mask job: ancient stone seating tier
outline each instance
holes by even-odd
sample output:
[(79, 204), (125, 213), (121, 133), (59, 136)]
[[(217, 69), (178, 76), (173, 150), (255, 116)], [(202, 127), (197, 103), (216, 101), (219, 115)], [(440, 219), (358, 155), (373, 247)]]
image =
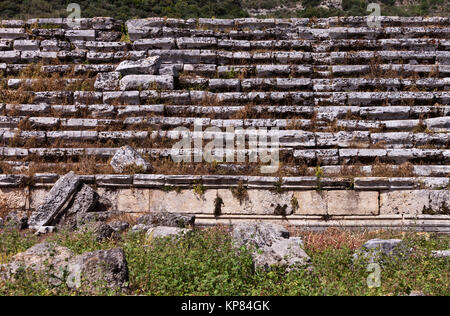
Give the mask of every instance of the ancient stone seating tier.
[[(450, 17), (380, 17), (381, 28), (370, 28), (365, 17), (318, 19), (173, 19), (157, 18), (123, 21), (107, 18), (81, 19), (74, 24), (64, 19), (0, 20), (0, 160), (2, 195), (19, 209), (34, 209), (43, 194), (62, 174), (71, 170), (84, 175), (86, 181), (110, 192), (115, 188), (113, 207), (120, 211), (137, 212), (168, 208), (182, 212), (193, 211), (203, 215), (205, 223), (213, 222), (214, 200), (219, 191), (225, 204), (222, 214), (237, 218), (253, 215), (279, 217), (271, 205), (287, 205), (282, 211), (302, 225), (310, 225), (315, 215), (320, 227), (324, 215), (345, 216), (349, 226), (357, 226), (365, 215), (375, 226), (388, 225), (394, 216), (400, 216), (393, 226), (405, 224), (405, 214), (430, 218), (429, 227), (450, 230), (445, 214), (449, 214), (450, 137)], [(179, 140), (179, 126), (193, 139), (211, 140), (213, 136), (204, 128), (217, 127), (225, 140), (228, 127), (278, 129), (281, 164), (277, 175), (260, 174), (258, 165), (245, 162), (184, 163), (181, 167), (170, 160), (171, 147)], [(153, 164), (151, 175), (130, 170), (115, 175), (108, 163), (122, 145), (130, 145)], [(243, 187), (250, 192), (247, 202), (237, 201), (229, 189)], [(199, 184), (207, 189), (204, 201), (191, 197), (189, 188)], [(251, 155), (251, 149), (215, 150), (216, 155)], [(11, 191), (27, 186), (26, 199), (14, 198)], [(179, 152), (192, 158), (197, 152), (193, 149)], [(182, 193), (158, 189), (180, 187)], [(272, 194), (273, 186), (289, 193)], [(137, 202), (146, 199), (144, 208)], [(193, 129), (200, 123), (204, 130)], [(339, 203), (351, 205), (341, 209)], [(171, 199), (176, 193), (184, 196)]]

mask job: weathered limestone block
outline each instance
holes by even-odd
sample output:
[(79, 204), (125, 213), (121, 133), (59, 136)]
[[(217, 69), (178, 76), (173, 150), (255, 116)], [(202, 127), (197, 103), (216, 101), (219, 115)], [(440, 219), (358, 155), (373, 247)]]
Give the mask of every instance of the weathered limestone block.
[(19, 61), (20, 59), (21, 54), (20, 51), (0, 51), (0, 62), (9, 63), (15, 63)]
[(103, 174), (98, 174), (100, 175), (95, 175), (95, 182), (98, 186), (111, 187), (131, 187), (132, 183), (133, 180), (132, 175), (128, 175), (124, 174), (123, 175), (117, 174), (111, 174), (107, 175)]
[(293, 214), (292, 199), (292, 193), (286, 192), (278, 193), (266, 190), (259, 190), (253, 189), (247, 190), (247, 194), (241, 197), (241, 201), (238, 197), (233, 196), (233, 194), (230, 190), (218, 189), (218, 194), (222, 199), (224, 203), (221, 210), (223, 214), (249, 214), (272, 215), (279, 215), (281, 216)]
[(209, 79), (209, 87), (211, 90), (218, 91), (222, 90), (233, 91), (240, 91), (240, 80), (238, 79)]
[(102, 91), (116, 91), (119, 86), (120, 73), (118, 72), (107, 72), (103, 73), (99, 73), (94, 84), (94, 88), (97, 90)]
[(134, 165), (143, 168), (145, 172), (150, 169), (151, 165), (145, 159), (141, 157), (139, 153), (129, 146), (124, 146), (117, 150), (116, 152), (110, 163), (110, 164), (116, 172), (123, 172), (126, 167)]
[(340, 190), (338, 191), (328, 191), (327, 195), (328, 215), (379, 215), (378, 192), (359, 191), (355, 191), (347, 190), (349, 191)]
[(147, 39), (140, 39), (133, 42), (133, 48), (136, 50), (160, 49), (172, 49), (176, 46), (174, 38), (149, 38)]
[(214, 214), (214, 201), (217, 194), (217, 190), (206, 190), (203, 195), (196, 194), (193, 190), (182, 190), (181, 192), (171, 191), (168, 192), (160, 190), (151, 190), (149, 199), (150, 205), (149, 207), (152, 212), (159, 212), (164, 211), (180, 213), (205, 214)]
[(60, 211), (73, 194), (79, 187), (81, 183), (81, 178), (72, 172), (70, 172), (58, 180), (50, 191), (46, 198), (44, 202), (37, 210), (33, 212), (30, 218), (29, 223), (30, 226), (47, 226), (58, 216)]
[(87, 60), (91, 63), (108, 63), (113, 61), (114, 59), (114, 53), (112, 52), (87, 52), (86, 56)]
[(50, 188), (32, 188), (30, 192), (30, 204), (29, 206), (32, 211), (37, 209), (41, 204), (43, 204), (50, 190)]
[(58, 52), (62, 50), (70, 50), (70, 45), (68, 42), (55, 40), (43, 40), (41, 43), (41, 47), (44, 52)]
[(449, 215), (450, 215), (450, 190), (448, 189), (445, 189), (441, 190), (433, 190), (429, 191), (429, 205), (428, 207), (432, 214)]
[(295, 202), (291, 202), (294, 204), (294, 214), (307, 215), (327, 215), (327, 191), (319, 191), (315, 190), (313, 191), (294, 191), (293, 196)]
[(15, 40), (14, 43), (14, 48), (15, 50), (24, 51), (29, 50), (34, 51), (38, 51), (40, 48), (40, 41), (38, 40)]
[(23, 188), (18, 189), (14, 188), (0, 188), (0, 205), (8, 210), (26, 209), (28, 206), (28, 188)]
[(77, 288), (86, 284), (91, 285), (101, 282), (105, 283), (106, 287), (117, 290), (127, 287), (128, 277), (128, 267), (124, 251), (120, 247), (108, 250), (101, 250), (85, 253), (75, 257), (70, 260), (69, 271), (69, 277), (80, 275), (81, 282), (79, 283), (68, 280), (68, 286), (72, 288)]
[(145, 59), (137, 60), (136, 61), (130, 60), (126, 60), (120, 63), (115, 70), (123, 75), (136, 75), (141, 74), (152, 75), (157, 74), (161, 63), (161, 58), (158, 56), (152, 56)]
[(75, 65), (74, 67), (74, 71), (76, 75), (80, 75), (88, 73), (92, 73), (93, 74), (101, 72), (113, 72), (115, 69), (115, 65), (105, 64), (83, 64), (79, 65)]
[(367, 263), (372, 263), (376, 262), (381, 263), (386, 256), (391, 257), (396, 257), (401, 258), (406, 256), (410, 252), (406, 248), (404, 242), (400, 239), (391, 239), (387, 240), (379, 239), (373, 239), (366, 242), (353, 256), (354, 260), (361, 260), (369, 262)]
[(429, 205), (429, 190), (400, 190), (398, 191), (380, 192), (380, 215), (393, 214), (402, 214), (417, 215), (422, 214), (422, 210)]
[(104, 92), (103, 95), (103, 102), (107, 104), (116, 104), (114, 105), (121, 104), (138, 105), (140, 104), (139, 91), (112, 91), (110, 92)]
[(236, 247), (246, 246), (252, 253), (253, 259), (256, 266), (260, 266), (266, 269), (273, 265), (285, 265), (289, 267), (306, 264), (310, 259), (303, 249), (303, 241), (297, 237), (289, 238), (289, 232), (280, 225), (267, 223), (245, 223), (235, 224), (233, 228), (232, 237)]
[(99, 199), (99, 196), (89, 185), (83, 184), (78, 192), (74, 195), (73, 199), (68, 207), (62, 216), (57, 221), (59, 225), (67, 225), (71, 227), (75, 227), (83, 221), (83, 217), (86, 213), (94, 211)]
[(96, 31), (94, 30), (66, 30), (65, 34), (66, 38), (70, 40), (71, 41), (81, 40), (88, 41), (95, 41)]
[(120, 80), (120, 90), (138, 90), (157, 89), (174, 90), (174, 83), (173, 76), (163, 75), (127, 75)]
[(179, 73), (178, 69), (177, 64), (163, 64), (159, 69), (159, 75), (165, 75), (170, 76), (179, 77)]
[[(73, 255), (72, 251), (65, 247), (59, 246), (55, 243), (46, 243), (48, 242), (35, 245), (24, 252), (19, 253), (12, 257), (11, 262), (7, 265), (3, 266), (8, 274), (15, 274), (22, 265), (37, 272), (43, 272), (45, 271), (55, 273), (56, 275), (61, 274), (64, 270), (63, 266), (67, 264), (68, 261)], [(53, 271), (47, 271), (53, 269)]]
[(119, 189), (117, 193), (116, 198), (117, 206), (117, 210), (121, 212), (134, 213), (144, 213), (150, 211), (149, 204), (150, 195), (150, 191), (145, 189), (139, 189), (135, 190), (131, 189)]
[(153, 240), (153, 238), (165, 238), (163, 237), (182, 235), (192, 231), (191, 229), (175, 227), (157, 226), (158, 227), (153, 227), (148, 230), (146, 234), (146, 239), (149, 241)]
[(10, 39), (10, 40), (26, 38), (28, 37), (27, 32), (26, 34), (25, 29), (21, 28), (0, 28), (0, 39)]

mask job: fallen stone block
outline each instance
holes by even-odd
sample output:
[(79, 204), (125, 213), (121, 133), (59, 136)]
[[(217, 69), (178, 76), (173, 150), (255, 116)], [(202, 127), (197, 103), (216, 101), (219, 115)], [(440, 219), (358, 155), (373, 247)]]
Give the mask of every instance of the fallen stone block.
[(146, 235), (146, 239), (150, 241), (154, 239), (155, 238), (161, 238), (171, 236), (175, 236), (185, 234), (193, 230), (190, 229), (175, 227), (158, 226), (156, 227), (152, 227), (148, 229)]
[(48, 194), (44, 202), (38, 209), (33, 212), (31, 216), (28, 224), (31, 226), (47, 226), (53, 222), (60, 214), (61, 210), (65, 204), (78, 189), (81, 184), (81, 179), (74, 172), (70, 172), (58, 180)]
[[(55, 243), (49, 243), (45, 242), (36, 245), (28, 249), (24, 252), (19, 253), (12, 257), (11, 262), (2, 266), (4, 273), (4, 277), (9, 278), (13, 278), (20, 268), (26, 268), (38, 272), (48, 274), (50, 283), (58, 283), (62, 282), (57, 277), (62, 277), (65, 271), (65, 267), (70, 259), (72, 258), (73, 254), (68, 248), (60, 246)], [(51, 276), (53, 273), (57, 278), (56, 278)]]
[(25, 229), (28, 227), (28, 217), (21, 213), (16, 211), (10, 211), (6, 217), (5, 218), (4, 222), (4, 226), (7, 227), (20, 230)]
[(117, 66), (116, 71), (123, 75), (136, 75), (140, 74), (153, 75), (157, 74), (161, 64), (161, 58), (158, 56), (152, 56), (145, 59), (137, 60), (136, 61), (130, 60), (126, 60), (122, 62)]
[(373, 239), (366, 242), (358, 251), (353, 254), (353, 258), (354, 262), (377, 263), (381, 263), (388, 258), (396, 258), (400, 259), (405, 257), (408, 255), (409, 251), (405, 246), (404, 242), (400, 239), (390, 239), (386, 240), (380, 239)]
[(281, 226), (276, 224), (256, 223), (242, 223), (234, 226), (232, 233), (232, 238), (235, 244), (239, 248), (244, 246), (251, 251), (255, 265), (267, 269), (274, 265), (285, 265), (289, 268), (301, 266), (308, 263), (310, 259), (303, 249), (303, 241), (298, 237), (289, 237), (289, 232)]
[(94, 211), (97, 205), (99, 200), (99, 196), (89, 185), (83, 184), (78, 192), (74, 196), (72, 200), (60, 218), (56, 219), (57, 225), (60, 226), (64, 226), (68, 227), (72, 229), (79, 225), (83, 224), (83, 220), (86, 213)]
[(163, 75), (127, 75), (120, 80), (120, 90), (146, 90), (151, 89), (155, 90), (159, 89), (168, 90), (174, 90), (174, 81), (173, 76)]
[(119, 85), (120, 73), (118, 72), (106, 72), (104, 73), (100, 73), (98, 74), (94, 84), (94, 88), (97, 90), (102, 91), (116, 91)]
[(108, 250), (99, 250), (82, 254), (71, 259), (68, 267), (69, 275), (67, 282), (68, 286), (72, 288), (80, 288), (86, 286), (88, 287), (101, 285), (114, 290), (120, 290), (126, 288), (128, 285), (128, 277), (129, 279), (127, 260), (124, 252), (120, 247)]
[(432, 256), (436, 258), (446, 258), (450, 257), (450, 250), (435, 250), (437, 251), (432, 251)]
[(129, 229), (130, 225), (128, 222), (120, 221), (112, 221), (114, 222), (110, 222), (109, 225), (116, 233), (121, 233)]
[[(55, 232), (57, 230), (56, 227), (57, 226), (42, 226), (38, 227), (35, 227), (34, 229), (36, 230), (35, 233), (36, 236), (44, 235), (46, 234)], [(34, 228), (33, 227), (29, 227), (32, 229)]]
[(114, 229), (109, 225), (105, 223), (96, 221), (90, 221), (79, 227), (79, 231), (83, 233), (89, 233), (93, 234), (98, 242), (101, 242), (107, 239), (115, 237), (114, 236)]
[(141, 168), (145, 171), (149, 170), (152, 166), (146, 160), (130, 146), (124, 146), (117, 150), (110, 163), (110, 164), (116, 172), (124, 172), (125, 168), (133, 165)]

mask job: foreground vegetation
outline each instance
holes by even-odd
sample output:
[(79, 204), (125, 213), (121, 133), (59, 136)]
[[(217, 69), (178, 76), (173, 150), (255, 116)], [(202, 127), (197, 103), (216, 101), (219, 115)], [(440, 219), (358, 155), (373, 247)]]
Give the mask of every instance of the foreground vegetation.
[[(206, 0), (114, 0), (109, 1), (93, 0), (79, 0), (75, 2), (80, 5), (82, 17), (109, 16), (125, 20), (133, 18), (142, 18), (155, 16), (179, 18), (197, 18), (201, 17), (234, 18), (247, 17), (250, 11), (263, 9), (270, 10), (267, 17), (319, 17), (342, 16), (353, 16), (368, 15), (367, 8), (369, 2), (377, 2), (381, 4), (381, 15), (417, 16), (438, 15), (447, 17), (450, 13), (447, 0), (416, 0), (403, 2), (392, 0), (369, 1), (365, 0), (342, 0), (342, 9), (329, 8), (319, 8), (320, 0)], [(20, 1), (0, 0), (0, 18), (16, 18), (23, 19), (35, 17), (66, 17), (68, 13), (66, 11), (67, 6), (73, 0), (53, 0), (49, 1), (39, 0), (26, 0)], [(300, 2), (304, 9), (299, 11), (296, 7)], [(398, 2), (405, 3), (400, 6)]]
[[(120, 240), (109, 240), (99, 244), (91, 233), (76, 233), (62, 232), (45, 237), (47, 241), (54, 241), (78, 254), (99, 249), (108, 249), (119, 246), (123, 248), (127, 258), (130, 278), (128, 292), (116, 293), (100, 286), (94, 290), (94, 294), (107, 295), (121, 294), (142, 295), (341, 295), (407, 295), (414, 291), (420, 291), (427, 295), (450, 295), (449, 260), (444, 258), (431, 258), (431, 250), (448, 249), (449, 243), (448, 236), (409, 233), (400, 235), (392, 232), (365, 233), (349, 232), (336, 229), (329, 230), (324, 233), (299, 233), (304, 237), (306, 252), (311, 256), (311, 265), (307, 268), (302, 268), (290, 271), (280, 267), (266, 271), (253, 268), (251, 254), (245, 249), (240, 249), (239, 255), (235, 250), (225, 228), (202, 229), (183, 237), (146, 240), (144, 234), (130, 233), (121, 236)], [(390, 259), (383, 262), (381, 274), (381, 288), (368, 288), (366, 281), (369, 274), (366, 264), (353, 264), (352, 255), (365, 241), (375, 237), (388, 238), (401, 237), (413, 251), (413, 255), (406, 259)], [(54, 285), (47, 281), (51, 274), (39, 275), (23, 270), (16, 278), (16, 282), (0, 281), (0, 295), (85, 295), (93, 293), (83, 289), (75, 291), (70, 289), (65, 285)], [(0, 231), (0, 262), (5, 263), (15, 254), (23, 251), (44, 239), (28, 233), (11, 230)]]

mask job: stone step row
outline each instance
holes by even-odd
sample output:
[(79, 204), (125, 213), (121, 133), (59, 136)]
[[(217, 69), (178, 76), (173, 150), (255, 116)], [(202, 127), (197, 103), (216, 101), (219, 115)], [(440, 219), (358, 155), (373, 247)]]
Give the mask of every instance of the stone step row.
[(365, 131), (406, 131), (419, 132), (423, 131), (432, 132), (447, 132), (450, 127), (450, 116), (430, 118), (428, 119), (392, 120), (381, 121), (379, 120), (366, 120), (336, 119), (332, 121), (328, 120), (306, 119), (272, 119), (218, 119), (191, 117), (173, 117), (151, 116), (153, 117), (136, 116), (128, 117), (124, 119), (96, 119), (41, 117), (35, 117), (28, 119), (24, 119), (16, 117), (0, 116), (0, 125), (8, 128), (24, 126), (29, 123), (30, 127), (53, 128), (61, 128), (59, 127), (94, 129), (103, 128), (111, 126), (133, 127), (138, 126), (142, 128), (165, 129), (181, 127), (191, 128), (196, 126), (225, 128), (228, 127), (243, 127), (292, 129), (321, 130), (325, 131), (330, 130)]
[[(305, 64), (298, 65), (292, 64), (253, 64), (231, 65), (219, 66), (213, 63), (205, 64), (179, 63), (163, 63), (161, 67), (173, 67), (177, 72), (182, 73), (181, 77), (188, 78), (191, 82), (200, 85), (204, 84), (204, 78), (199, 78), (184, 76), (185, 74), (203, 77), (228, 79), (245, 78), (286, 78), (305, 77), (314, 78), (357, 77), (366, 76), (376, 78), (388, 78), (397, 79), (402, 77), (419, 76), (428, 77), (446, 78), (450, 76), (450, 65), (428, 65), (424, 64), (420, 65), (400, 64), (380, 64), (375, 67), (370, 65), (336, 65), (332, 66)], [(50, 64), (41, 66), (40, 71), (43, 75), (50, 75), (54, 73), (58, 73), (62, 75), (72, 74), (79, 75), (84, 75), (89, 74), (93, 76), (99, 73), (112, 72), (116, 69), (117, 64), (83, 64), (84, 56), (75, 57), (77, 53), (69, 58), (80, 58), (81, 64), (66, 64), (52, 65)], [(29, 67), (31, 64), (22, 64), (0, 63), (0, 72), (6, 75), (20, 75), (21, 71)], [(130, 59), (139, 59), (137, 55)], [(117, 58), (119, 61), (122, 57)]]
[[(358, 175), (371, 177), (381, 173), (389, 173), (397, 175), (406, 172), (408, 177), (412, 176), (421, 177), (448, 177), (450, 173), (450, 166), (446, 165), (422, 165), (404, 164), (402, 165), (383, 164), (379, 165), (355, 165), (351, 166), (345, 165), (323, 165), (319, 167), (323, 177), (342, 177)], [(23, 161), (6, 160), (1, 163), (8, 165), (12, 173), (27, 173), (30, 169), (37, 170), (40, 168), (48, 170), (54, 170), (59, 168), (68, 169), (73, 169), (77, 167), (77, 163), (66, 163), (62, 162), (54, 163), (49, 162), (45, 163), (38, 163)], [(248, 171), (249, 165), (237, 163), (218, 163), (216, 166), (217, 170), (225, 171), (230, 174), (241, 174)], [(317, 167), (280, 166), (280, 171), (293, 175), (313, 175), (317, 174)], [(106, 163), (96, 163), (96, 168), (105, 170), (110, 166)], [(52, 177), (45, 176), (41, 176), (36, 184), (45, 183)]]
[[(379, 79), (353, 78), (320, 79), (300, 78), (261, 78), (239, 79), (210, 79), (202, 77), (181, 77), (178, 82), (180, 87), (185, 88), (202, 86), (209, 91), (235, 92), (274, 91), (311, 91), (324, 92), (329, 91), (333, 92), (374, 90), (379, 91), (386, 90), (391, 91), (408, 90), (415, 89), (419, 91), (435, 90), (450, 91), (450, 77), (438, 78), (404, 79), (383, 78)], [(127, 76), (119, 80), (119, 74), (112, 76), (111, 73), (103, 74), (99, 75), (95, 84), (94, 88), (98, 90), (113, 90), (118, 87), (122, 90), (134, 90), (138, 88), (145, 89), (156, 85), (161, 89), (175, 89), (173, 76), (161, 75), (162, 76), (151, 75), (133, 75)], [(44, 87), (48, 83), (56, 84), (61, 87), (64, 86), (73, 86), (78, 83), (82, 83), (87, 79), (55, 79), (51, 78), (29, 79), (22, 79), (12, 78), (7, 80), (6, 84), (9, 89), (37, 89), (34, 87)]]
[(446, 39), (413, 38), (367, 40), (354, 39), (348, 40), (299, 40), (295, 39), (285, 40), (243, 40), (221, 39), (214, 37), (163, 37), (136, 40), (132, 43), (122, 41), (80, 40), (69, 41), (57, 39), (0, 39), (0, 51), (16, 50), (21, 51), (69, 51), (73, 49), (99, 52), (145, 51), (151, 49), (218, 49), (228, 51), (256, 51), (260, 50), (271, 51), (298, 50), (319, 53), (341, 51), (380, 51), (389, 58), (394, 58), (388, 51), (404, 50), (415, 51), (421, 53), (437, 51), (441, 52), (450, 49), (450, 40)]
[[(192, 131), (187, 128), (180, 127), (188, 124), (182, 121), (177, 125), (173, 125), (174, 130), (165, 131), (161, 130), (150, 131), (146, 130), (117, 130), (103, 131), (98, 127), (119, 126), (120, 122), (103, 121), (86, 119), (77, 119), (59, 120), (55, 118), (35, 118), (28, 121), (32, 130), (21, 130), (17, 128), (9, 127), (13, 122), (0, 116), (0, 140), (7, 143), (15, 142), (19, 139), (25, 140), (32, 139), (38, 143), (47, 143), (51, 144), (56, 141), (70, 143), (88, 141), (94, 143), (99, 141), (104, 142), (111, 140), (127, 140), (131, 141), (138, 140), (163, 139), (178, 140), (181, 136), (191, 139), (206, 139), (231, 140), (242, 137), (256, 141), (256, 137), (269, 137), (272, 143), (277, 143), (282, 148), (349, 148), (353, 147), (364, 148), (376, 146), (380, 148), (408, 148), (430, 146), (437, 148), (445, 148), (449, 146), (450, 138), (448, 134), (448, 124), (446, 131), (443, 127), (441, 132), (378, 132), (357, 130), (352, 132), (311, 132), (304, 130), (295, 130), (289, 129), (279, 130), (263, 125), (264, 121), (256, 122), (252, 120), (242, 122), (236, 121), (237, 125), (215, 121), (203, 122)], [(48, 131), (35, 129), (51, 129), (54, 128), (59, 130)], [(209, 126), (215, 126), (215, 129), (205, 129)], [(218, 125), (223, 128), (225, 124), (227, 128), (217, 129)], [(148, 122), (152, 128), (157, 127)], [(126, 122), (121, 124), (126, 127)], [(192, 123), (193, 119), (187, 121)]]
[[(298, 27), (325, 28), (342, 26), (353, 27), (367, 27), (371, 18), (365, 17), (333, 17), (327, 18), (310, 19), (306, 18), (272, 19), (249, 18), (235, 19), (219, 19), (203, 18), (197, 19), (179, 20), (159, 18), (153, 18), (129, 20), (126, 23), (129, 33), (136, 32), (152, 27), (180, 27), (193, 28), (197, 27), (205, 30), (210, 29), (215, 31), (224, 30), (235, 30), (242, 29), (251, 30), (276, 28), (287, 29)], [(448, 25), (449, 19), (445, 17), (395, 17), (381, 16), (377, 18), (383, 28), (391, 26), (406, 26), (410, 27), (425, 26), (443, 26)]]
[(378, 161), (384, 163), (406, 163), (404, 162), (418, 163), (422, 162), (427, 164), (436, 163), (448, 164), (450, 161), (450, 150), (442, 149), (422, 149), (416, 148), (404, 149), (359, 149), (348, 148), (344, 149), (316, 149), (294, 150), (293, 155), (294, 158), (299, 161), (303, 161), (309, 165), (320, 163), (331, 165), (362, 163), (374, 162)]
[[(227, 158), (236, 161), (237, 157), (241, 157), (244, 162), (254, 158), (251, 162), (258, 162), (257, 158), (262, 155), (273, 157), (278, 154), (285, 159), (292, 157), (295, 162), (315, 166), (322, 164), (327, 165), (346, 165), (358, 163), (364, 164), (377, 162), (388, 163), (437, 164), (450, 164), (450, 150), (444, 149), (421, 149), (417, 148), (405, 149), (357, 149), (353, 148), (333, 149), (324, 149), (258, 148), (254, 149), (214, 149), (207, 152), (217, 162), (223, 162)], [(112, 157), (119, 148), (90, 147), (86, 148), (34, 148), (0, 147), (0, 156), (5, 158), (22, 158), (30, 156), (39, 157), (47, 159), (60, 159), (79, 158), (84, 156), (108, 159)], [(138, 148), (138, 152), (158, 159), (173, 158), (186, 162), (201, 161), (206, 153), (200, 149), (152, 148)]]
[(188, 105), (170, 105), (160, 104), (136, 105), (83, 104), (82, 101), (90, 101), (89, 103), (101, 102), (101, 93), (97, 92), (91, 93), (74, 93), (74, 105), (24, 104), (0, 104), (0, 113), (6, 114), (7, 117), (2, 117), (2, 127), (14, 127), (22, 120), (28, 116), (32, 125), (41, 120), (53, 122), (55, 118), (47, 116), (56, 114), (57, 118), (80, 118), (80, 114), (85, 118), (116, 118), (135, 116), (156, 116), (203, 117), (229, 119), (247, 111), (247, 115), (251, 115), (255, 118), (261, 117), (280, 118), (314, 118), (320, 121), (333, 121), (337, 119), (347, 119), (351, 118), (365, 120), (396, 120), (421, 119), (450, 116), (450, 105), (437, 106), (433, 105), (425, 106), (320, 106), (313, 107), (309, 106), (266, 106), (254, 105), (249, 108), (245, 106), (210, 106)]
[[(245, 18), (229, 19), (201, 18), (197, 19), (191, 18), (186, 20), (174, 18), (152, 17), (144, 19), (133, 19), (126, 21), (127, 27), (133, 28), (138, 28), (154, 26), (197, 28), (217, 30), (224, 29), (244, 28), (255, 29), (261, 28), (263, 29), (276, 27), (280, 28), (301, 27), (309, 26), (326, 28), (339, 26), (356, 27), (366, 27), (369, 20), (372, 21), (372, 17), (358, 16), (351, 16), (349, 17), (337, 17), (310, 19), (308, 18), (287, 18), (283, 19), (275, 18)], [(58, 27), (66, 29), (84, 29), (107, 30), (120, 30), (123, 22), (114, 18), (106, 17), (96, 17), (92, 18), (81, 18), (77, 19), (65, 18), (34, 18), (26, 20), (1, 20), (0, 24), (2, 28), (15, 27)], [(381, 16), (376, 18), (382, 27), (393, 26), (444, 26), (450, 23), (449, 17), (410, 17), (388, 16)]]
[(182, 69), (184, 73), (189, 73), (204, 76), (218, 76), (223, 78), (236, 77), (260, 77), (264, 78), (300, 76), (309, 77), (330, 77), (332, 78), (341, 76), (352, 77), (359, 77), (364, 75), (375, 78), (382, 76), (384, 78), (396, 78), (404, 76), (414, 76), (419, 75), (429, 77), (446, 77), (450, 76), (450, 69), (449, 65), (438, 65), (422, 64), (418, 65), (408, 64), (387, 64), (371, 65), (367, 64), (361, 65), (345, 65), (319, 66), (306, 63), (301, 65), (279, 64), (256, 64), (216, 66), (215, 64), (184, 64)]
[[(195, 105), (241, 105), (250, 103), (257, 104), (308, 105), (353, 105), (357, 106), (398, 105), (406, 106), (419, 105), (450, 105), (450, 91), (433, 91), (413, 92), (407, 91), (395, 92), (391, 91), (385, 92), (304, 92), (300, 91), (278, 92), (213, 92), (197, 90), (169, 90), (165, 91), (155, 90), (142, 90), (140, 91), (108, 91), (95, 93), (83, 91), (82, 95), (94, 96), (99, 101), (94, 103), (118, 105), (132, 105), (151, 104), (158, 103), (184, 105), (188, 104)], [(41, 91), (39, 92), (27, 92), (36, 104), (74, 104), (75, 96), (80, 95), (80, 91)], [(8, 92), (14, 95), (15, 89)], [(7, 101), (0, 99), (0, 102), (9, 103)]]
[(297, 90), (330, 91), (337, 92), (342, 91), (385, 90), (395, 91), (402, 90), (409, 90), (413, 88), (421, 91), (428, 90), (437, 90), (450, 91), (450, 77), (440, 78), (405, 79), (383, 78), (377, 79), (355, 78), (319, 79), (301, 78), (260, 78), (238, 79), (212, 79), (201, 77), (180, 77), (179, 82), (182, 87), (197, 86), (203, 86), (210, 91), (230, 91), (234, 92), (247, 91), (282, 91)]
[[(42, 75), (46, 75), (50, 76), (56, 73), (63, 75), (68, 75), (72, 74), (77, 75), (85, 75), (90, 74), (93, 76), (99, 73), (106, 72), (113, 72), (116, 68), (118, 64), (62, 64), (54, 65), (48, 64), (50, 65), (44, 65), (40, 67), (39, 71)], [(5, 75), (20, 75), (22, 71), (30, 67), (30, 64), (16, 64), (0, 63), (0, 71)]]
[(108, 41), (110, 42), (102, 41), (76, 41), (72, 42), (57, 40), (0, 40), (0, 50), (5, 51), (13, 50), (20, 51), (41, 51), (48, 52), (69, 51), (72, 49), (85, 50), (93, 52), (117, 52), (131, 50), (131, 45), (126, 42)]
[[(8, 67), (7, 64), (28, 63), (36, 63), (41, 62), (45, 64), (50, 64), (70, 62), (81, 64), (85, 62), (94, 64), (111, 63), (118, 63), (124, 60), (134, 60), (146, 58), (148, 55), (146, 51), (130, 51), (108, 52), (103, 52), (80, 50), (66, 50), (54, 51), (48, 50), (44, 51), (24, 50), (7, 50), (5, 51), (0, 51), (0, 63), (5, 64), (1, 67), (4, 68)], [(20, 65), (18, 66), (8, 66), (14, 71), (14, 67), (21, 67)]]
[(352, 39), (363, 39), (370, 40), (385, 39), (408, 38), (426, 38), (447, 39), (450, 32), (450, 28), (444, 26), (440, 27), (433, 26), (429, 27), (386, 27), (381, 29), (377, 28), (361, 27), (343, 27), (317, 28), (311, 27), (275, 28), (258, 29), (224, 30), (210, 30), (189, 28), (148, 26), (137, 28), (128, 28), (128, 34), (132, 42), (133, 41), (144, 39), (175, 37), (177, 38), (186, 37), (212, 37), (221, 39), (242, 40), (294, 40), (298, 39), (305, 40), (329, 40)]
[[(102, 187), (143, 187), (154, 188), (169, 187), (192, 188), (193, 185), (200, 183), (206, 188), (222, 188), (242, 186), (251, 189), (273, 189), (279, 186), (283, 189), (304, 190), (315, 190), (320, 186), (321, 189), (343, 189), (354, 188), (354, 190), (374, 190), (374, 191), (385, 190), (430, 189), (441, 189), (450, 183), (448, 179), (428, 177), (393, 178), (383, 177), (357, 177), (352, 180), (347, 178), (325, 178), (317, 179), (317, 177), (286, 177), (280, 178), (276, 177), (250, 176), (204, 175), (174, 175), (152, 174), (119, 175), (115, 174), (98, 174), (96, 175), (82, 175), (80, 176), (85, 183), (92, 184)], [(0, 175), (0, 187), (18, 187), (30, 181), (30, 177), (23, 175)], [(33, 177), (34, 183), (38, 183), (50, 185), (54, 184), (60, 176), (56, 174), (38, 174)]]
[[(128, 141), (132, 142), (141, 141), (166, 141), (174, 142), (179, 140), (182, 136), (186, 139), (195, 140), (217, 140), (222, 142), (242, 139), (246, 139), (252, 145), (256, 144), (257, 139), (269, 138), (272, 145), (282, 148), (376, 148), (390, 149), (439, 148), (445, 149), (449, 147), (450, 138), (447, 132), (437, 133), (424, 133), (394, 132), (380, 133), (359, 131), (353, 132), (310, 132), (303, 130), (264, 130), (248, 129), (244, 130), (227, 128), (226, 132), (220, 130), (192, 131), (178, 127), (175, 131), (141, 131), (137, 130), (117, 131), (69, 130), (47, 131), (24, 131), (17, 129), (0, 128), (0, 140), (5, 144), (15, 144), (19, 141), (26, 142), (31, 139), (34, 145), (42, 145), (46, 144), (50, 146), (56, 142), (60, 145), (70, 146), (76, 143), (81, 143), (89, 148), (88, 144), (98, 145), (99, 142), (109, 144), (110, 141)], [(86, 124), (84, 127), (93, 127)]]
[(387, 51), (380, 50), (376, 51), (369, 51), (347, 52), (330, 52), (331, 64), (359, 64), (369, 62), (375, 58), (380, 62), (383, 63), (395, 62), (399, 60), (423, 64), (427, 62), (431, 64), (437, 64), (446, 65), (450, 64), (450, 51)]
[[(231, 64), (256, 64), (260, 63), (269, 64), (273, 63), (286, 64), (313, 64), (317, 65), (356, 64), (363, 64), (367, 62), (374, 61), (381, 63), (403, 63), (427, 64), (448, 65), (450, 56), (448, 51), (424, 51), (420, 52), (414, 51), (362, 51), (353, 53), (351, 52), (320, 52), (320, 53), (300, 51), (275, 51), (271, 50), (261, 51), (235, 51), (203, 49), (148, 49), (148, 56), (160, 56), (162, 62), (171, 63), (199, 63), (224, 65)], [(108, 59), (112, 59), (115, 53), (96, 53), (97, 57), (103, 55), (106, 63)], [(13, 51), (6, 51), (5, 53), (9, 53)]]
[(0, 28), (0, 40), (48, 40), (77, 41), (96, 41), (111, 42), (118, 41), (122, 38), (123, 34), (121, 31), (100, 30), (91, 29), (83, 30), (67, 30), (60, 28), (36, 28), (32, 29), (20, 28)]
[[(67, 18), (34, 18), (26, 20), (0, 20), (0, 26), (3, 28), (31, 28), (31, 29), (43, 27), (48, 28), (55, 28), (84, 30), (88, 30), (92, 29), (97, 30), (121, 30), (122, 25), (123, 23), (119, 20), (109, 17), (95, 17), (93, 18), (79, 18), (75, 19)], [(435, 19), (436, 24), (440, 22)]]

